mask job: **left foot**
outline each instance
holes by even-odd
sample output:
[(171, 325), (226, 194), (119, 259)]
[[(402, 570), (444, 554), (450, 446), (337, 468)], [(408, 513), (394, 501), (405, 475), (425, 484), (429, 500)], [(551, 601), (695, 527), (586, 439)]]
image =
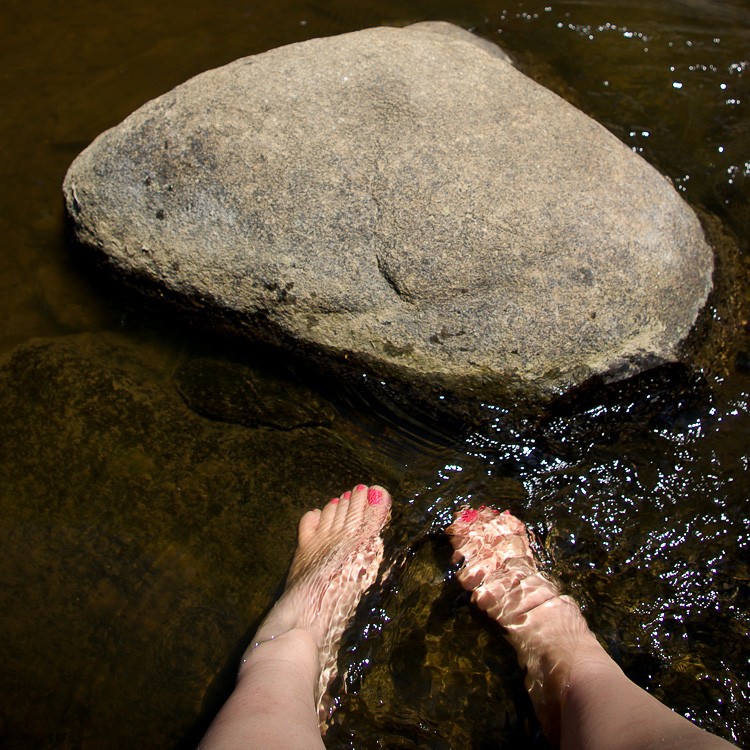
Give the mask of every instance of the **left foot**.
[(454, 562), (464, 561), (456, 576), (463, 587), (472, 592), (472, 601), (503, 627), (505, 637), (515, 649), (520, 665), (526, 669), (526, 686), (547, 738), (554, 744), (558, 743), (560, 718), (571, 671), (575, 665), (596, 663), (611, 664), (610, 660), (588, 627), (576, 603), (568, 596), (562, 595), (558, 587), (539, 571), (525, 525), (509, 513), (482, 506), (477, 510), (466, 507), (460, 511), (447, 531), (455, 550)]
[(306, 631), (311, 635), (318, 649), (320, 676), (315, 697), (321, 726), (329, 716), (332, 702), (327, 691), (337, 672), (336, 659), (342, 635), (363, 593), (374, 583), (383, 555), (383, 543), (380, 534), (390, 515), (391, 497), (383, 487), (359, 485), (351, 491), (329, 501), (323, 510), (311, 510), (300, 519), (297, 547), (284, 592), (260, 627), (243, 661), (243, 667), (256, 649), (262, 650), (264, 645), (291, 631)]

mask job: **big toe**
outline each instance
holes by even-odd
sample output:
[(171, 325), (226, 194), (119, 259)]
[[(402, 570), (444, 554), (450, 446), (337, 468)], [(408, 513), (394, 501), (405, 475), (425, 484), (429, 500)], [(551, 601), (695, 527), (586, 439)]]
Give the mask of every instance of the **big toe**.
[(379, 531), (388, 519), (392, 504), (392, 499), (390, 493), (384, 488), (378, 485), (375, 485), (368, 488), (366, 498), (367, 505), (364, 510), (364, 521), (371, 529)]
[(368, 486), (360, 484), (352, 490), (350, 499), (345, 511), (345, 516), (342, 520), (345, 529), (351, 533), (357, 531), (360, 535), (363, 531), (368, 535), (379, 532), (388, 519), (392, 502), (392, 498), (386, 489), (378, 485)]

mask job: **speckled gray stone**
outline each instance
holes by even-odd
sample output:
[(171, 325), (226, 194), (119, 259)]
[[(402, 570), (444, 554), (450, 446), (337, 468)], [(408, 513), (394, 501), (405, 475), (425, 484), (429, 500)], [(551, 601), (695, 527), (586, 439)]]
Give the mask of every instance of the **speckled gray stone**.
[(151, 102), (99, 138), (77, 158), (65, 178), (64, 193), (76, 235), (128, 281), (167, 298), (206, 321), (414, 383), (488, 396), (511, 394), (544, 398), (597, 374), (618, 378), (658, 362), (673, 360), (710, 292), (713, 256), (694, 213), (665, 178), (593, 120), (518, 71), (499, 50), (448, 24), (379, 28), (286, 46), (204, 73)]

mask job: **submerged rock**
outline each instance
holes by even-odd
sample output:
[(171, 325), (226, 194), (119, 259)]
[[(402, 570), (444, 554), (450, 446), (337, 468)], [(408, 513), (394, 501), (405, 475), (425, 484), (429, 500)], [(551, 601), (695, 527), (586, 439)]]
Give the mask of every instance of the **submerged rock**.
[[(168, 367), (161, 367), (123, 336), (86, 334), (28, 342), (0, 360), (0, 507), (5, 565), (0, 570), (0, 604), (8, 615), (0, 620), (0, 639), (6, 644), (0, 689), (5, 747), (156, 747), (195, 746), (199, 736), (183, 742), (203, 710), (212, 718), (232, 687), (240, 654), (283, 580), (294, 547), (297, 521), (304, 511), (359, 481), (395, 484), (393, 473), (346, 432), (341, 436), (323, 428), (255, 429), (212, 421), (193, 414), (176, 392)], [(141, 709), (126, 722), (119, 719), (136, 703)]]
[(515, 69), (498, 49), (447, 23), (402, 28), (379, 28), (286, 46), (204, 73), (151, 102), (99, 138), (77, 158), (65, 178), (64, 193), (76, 237), (129, 282), (217, 325), (420, 385), (488, 396), (547, 397), (596, 374), (615, 379), (676, 356), (710, 291), (713, 257), (696, 216), (665, 178), (593, 120)]
[(175, 374), (175, 384), (186, 403), (195, 411), (205, 417), (221, 421), (240, 424), (250, 427), (262, 426), (283, 430), (290, 430), (295, 428), (330, 426), (334, 419), (333, 410), (321, 399), (301, 385), (243, 365), (222, 360), (201, 357), (184, 363)]

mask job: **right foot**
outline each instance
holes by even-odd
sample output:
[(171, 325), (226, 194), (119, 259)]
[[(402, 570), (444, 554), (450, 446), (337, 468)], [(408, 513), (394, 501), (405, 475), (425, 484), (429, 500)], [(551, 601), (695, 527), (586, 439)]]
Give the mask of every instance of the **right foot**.
[(391, 497), (383, 487), (359, 485), (351, 491), (329, 501), (322, 511), (317, 509), (307, 512), (299, 522), (297, 547), (284, 592), (260, 627), (243, 663), (249, 660), (253, 651), (289, 632), (305, 630), (313, 637), (318, 650), (320, 669), (319, 683), (315, 698), (322, 730), (332, 707), (328, 689), (336, 674), (336, 660), (341, 637), (362, 595), (374, 583), (383, 555), (383, 544), (380, 533), (390, 515)]
[(505, 636), (516, 651), (520, 665), (527, 670), (526, 685), (537, 715), (548, 738), (554, 743), (558, 742), (560, 716), (570, 673), (574, 665), (583, 661), (610, 660), (588, 627), (577, 605), (570, 597), (561, 595), (557, 586), (539, 571), (524, 524), (508, 512), (500, 513), (496, 510), (482, 506), (479, 510), (463, 508), (447, 530), (454, 548), (454, 562), (465, 561), (457, 576), (462, 586), (472, 592), (472, 601), (505, 629)]

